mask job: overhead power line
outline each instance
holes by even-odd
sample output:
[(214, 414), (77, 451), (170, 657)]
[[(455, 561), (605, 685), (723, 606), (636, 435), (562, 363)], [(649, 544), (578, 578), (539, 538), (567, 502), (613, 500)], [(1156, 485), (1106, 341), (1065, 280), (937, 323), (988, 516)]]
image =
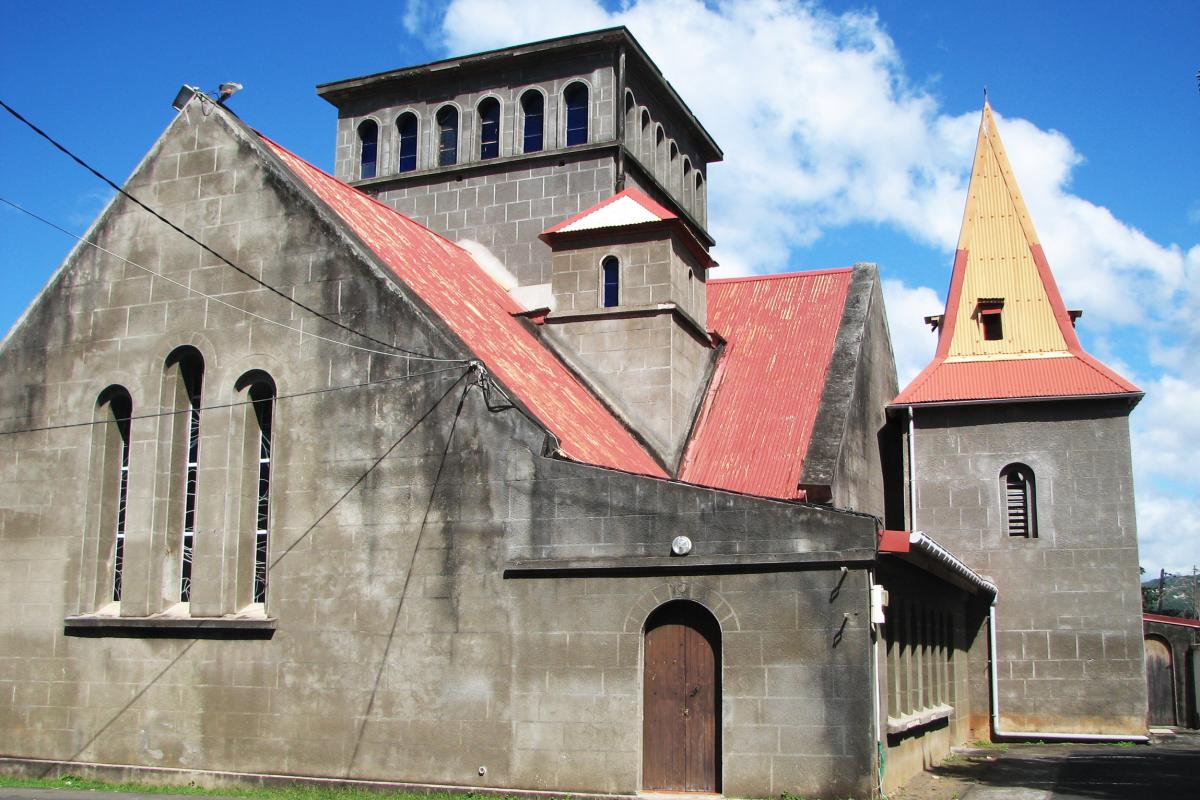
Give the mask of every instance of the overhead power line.
[(455, 363), (467, 363), (468, 359), (450, 359), (377, 350), (326, 337), (294, 327), (243, 308), (217, 297), (210, 295), (122, 256), (74, 233), (6, 198), (0, 196), (0, 202), (5, 204), (80, 242), (149, 274), (223, 306), (227, 307), (251, 317), (299, 334), (337, 345), (372, 354), (405, 359)]
[[(129, 416), (120, 420), (109, 419), (59, 424), (4, 431), (0, 431), (1, 436), (104, 425), (127, 420), (152, 419), (190, 413), (194, 410), (205, 411), (234, 408), (240, 406), (249, 405), (261, 401), (246, 400), (203, 406), (195, 409), (189, 408)], [(276, 401), (303, 397), (339, 391), (380, 385), (442, 373), (463, 370), (464, 376), (476, 363), (472, 362), (427, 371), (377, 380), (278, 395), (271, 399)]]
[(123, 196), (202, 249), (247, 278), (290, 303), (342, 330), (386, 348), (403, 353), (432, 360), (440, 360), (426, 354), (418, 353), (378, 339), (344, 324), (296, 299), (253, 275), (189, 233), (137, 198), (74, 153), (2, 100), (0, 100), (0, 107), (47, 141), (53, 146)]

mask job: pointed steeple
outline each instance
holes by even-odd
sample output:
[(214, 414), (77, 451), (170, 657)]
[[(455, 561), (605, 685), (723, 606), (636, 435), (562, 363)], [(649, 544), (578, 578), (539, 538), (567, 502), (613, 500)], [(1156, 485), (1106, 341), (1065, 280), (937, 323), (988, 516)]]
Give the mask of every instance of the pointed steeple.
[(1036, 397), (1135, 395), (1141, 392), (1083, 351), (1070, 315), (1063, 302), (1001, 140), (989, 102), (985, 101), (945, 313), (938, 328), (939, 338), (935, 360), (893, 402), (900, 404)]

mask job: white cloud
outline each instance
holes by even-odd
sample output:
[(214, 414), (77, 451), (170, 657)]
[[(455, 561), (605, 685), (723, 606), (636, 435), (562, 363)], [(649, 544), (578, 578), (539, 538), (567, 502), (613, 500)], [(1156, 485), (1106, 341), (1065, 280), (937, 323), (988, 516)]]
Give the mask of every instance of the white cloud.
[(884, 278), (882, 285), (900, 387), (906, 386), (931, 360), (937, 345), (937, 336), (923, 321), (924, 317), (941, 313), (946, 303), (929, 287), (908, 287), (902, 281)]
[[(709, 210), (723, 275), (778, 271), (788, 267), (793, 252), (840, 226), (863, 223), (890, 226), (920, 243), (949, 253), (956, 243), (979, 118), (978, 109), (955, 115), (910, 80), (896, 46), (873, 13), (854, 11), (835, 15), (814, 4), (780, 0), (751, 3), (726, 0), (636, 0), (611, 13), (593, 0), (508, 0), (454, 0), (442, 20), (447, 53), (464, 53), (621, 24), (628, 26), (729, 156), (709, 173)], [(1070, 192), (1071, 175), (1085, 160), (1063, 133), (998, 115), (1002, 136), (1067, 305), (1087, 309), (1082, 330), (1094, 333), (1099, 355), (1119, 365), (1118, 353), (1166, 371), (1143, 381), (1150, 394), (1132, 419), (1139, 474), (1138, 499), (1145, 565), (1176, 564), (1182, 547), (1200, 551), (1200, 479), (1186, 466), (1200, 440), (1187, 400), (1197, 396), (1195, 352), (1200, 345), (1200, 247), (1159, 244), (1103, 208)], [(936, 339), (919, 321), (943, 306), (935, 290), (891, 279), (884, 284), (901, 385), (930, 359)], [(847, 253), (850, 260), (872, 254)]]

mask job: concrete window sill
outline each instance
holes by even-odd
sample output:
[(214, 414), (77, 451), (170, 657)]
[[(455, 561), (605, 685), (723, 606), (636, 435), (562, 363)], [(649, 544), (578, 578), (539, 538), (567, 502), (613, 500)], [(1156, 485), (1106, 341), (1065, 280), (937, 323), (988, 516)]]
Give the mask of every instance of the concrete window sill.
[(905, 733), (949, 718), (954, 712), (953, 706), (941, 705), (930, 708), (923, 709), (913, 713), (902, 716), (898, 718), (889, 716), (887, 720), (887, 733), (891, 735)]
[(89, 614), (65, 617), (63, 630), (66, 635), (89, 637), (184, 638), (255, 639), (272, 638), (279, 622), (274, 618), (250, 616), (198, 617), (157, 615), (137, 617)]

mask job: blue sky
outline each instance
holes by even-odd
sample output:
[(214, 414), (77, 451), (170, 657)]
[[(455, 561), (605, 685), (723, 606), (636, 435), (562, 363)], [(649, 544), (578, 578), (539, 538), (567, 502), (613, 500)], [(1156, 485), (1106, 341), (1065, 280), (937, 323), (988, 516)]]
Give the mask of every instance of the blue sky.
[[(175, 113), (168, 104), (185, 81), (209, 89), (231, 79), (246, 85), (230, 106), (251, 124), (323, 168), (331, 167), (335, 112), (313, 93), (316, 84), (466, 52), (614, 24), (627, 24), (725, 149), (726, 161), (710, 168), (710, 212), (724, 274), (818, 268), (872, 260), (882, 268), (902, 381), (927, 360), (934, 344), (919, 317), (941, 311), (984, 87), (988, 87), (1014, 167), (1068, 305), (1086, 310), (1079, 330), (1087, 348), (1148, 390), (1132, 424), (1143, 565), (1184, 570), (1200, 559), (1200, 486), (1192, 453), (1200, 444), (1200, 416), (1191, 407), (1200, 389), (1200, 288), (1200, 46), (1200, 3), (873, 2), (715, 2), (644, 0), (622, 6), (586, 0), (373, 3), (370, 18), (344, 22), (339, 5), (317, 2), (169, 4), (158, 2), (5, 4), (0, 11), (0, 97), (118, 181), (124, 180)], [(104, 186), (6, 115), (0, 113), (0, 195), (81, 234), (110, 197)], [(69, 250), (72, 240), (0, 206), (0, 327), (7, 332)]]

